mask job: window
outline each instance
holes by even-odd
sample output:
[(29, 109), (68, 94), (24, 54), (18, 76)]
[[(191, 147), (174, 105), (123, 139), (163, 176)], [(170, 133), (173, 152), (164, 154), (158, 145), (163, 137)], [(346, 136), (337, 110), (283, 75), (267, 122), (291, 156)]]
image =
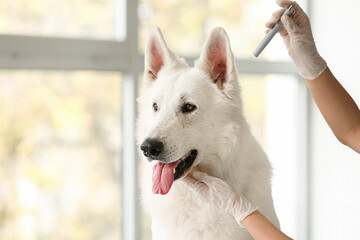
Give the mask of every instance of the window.
[[(293, 115), (297, 107), (302, 114), (306, 109), (304, 87), (300, 83), (295, 66), (290, 63), (280, 37), (276, 37), (257, 60), (250, 55), (263, 36), (263, 24), (277, 7), (274, 3), (265, 0), (243, 1), (199, 1), (131, 0), (31, 1), (20, 0), (4, 3), (0, 8), (0, 112), (2, 116), (0, 125), (0, 238), (48, 239), (59, 235), (64, 239), (150, 239), (150, 219), (140, 208), (138, 183), (140, 163), (136, 160), (135, 135), (136, 97), (138, 89), (138, 77), (143, 71), (143, 49), (150, 29), (154, 24), (160, 27), (170, 48), (191, 62), (197, 57), (206, 38), (213, 27), (222, 26), (228, 32), (240, 78), (246, 115), (255, 135), (268, 154), (275, 168), (274, 195), (276, 209), (285, 232), (297, 239), (308, 239), (298, 233), (307, 231), (306, 179), (299, 179), (298, 167), (303, 172), (306, 167), (306, 148), (297, 146), (306, 146), (306, 124), (294, 130), (293, 125), (300, 122), (301, 114)], [(298, 196), (293, 192), (286, 201), (296, 203), (288, 206), (280, 197), (291, 188), (301, 186)], [(289, 148), (281, 152), (281, 142), (285, 138)], [(59, 232), (58, 226), (69, 231)], [(288, 164), (284, 172), (283, 164)]]

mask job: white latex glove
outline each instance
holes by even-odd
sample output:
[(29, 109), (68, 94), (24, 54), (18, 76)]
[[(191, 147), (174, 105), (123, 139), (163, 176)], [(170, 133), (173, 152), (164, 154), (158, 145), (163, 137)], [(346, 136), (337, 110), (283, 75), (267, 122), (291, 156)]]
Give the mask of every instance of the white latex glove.
[[(316, 78), (326, 69), (327, 65), (323, 58), (319, 54), (315, 45), (308, 16), (297, 3), (287, 0), (276, 0), (278, 5), (283, 8), (274, 13), (269, 21), (264, 25), (268, 28), (272, 28), (274, 24), (278, 21), (280, 17), (284, 27), (283, 27), (278, 31), (282, 37), (290, 56), (298, 68), (300, 75), (306, 79), (313, 80)], [(287, 16), (281, 16), (285, 10), (289, 5), (293, 5), (295, 12), (291, 18)]]
[(187, 185), (198, 197), (204, 201), (216, 206), (234, 217), (236, 221), (240, 226), (244, 228), (241, 222), (250, 214), (257, 210), (257, 207), (252, 206), (252, 204), (242, 197), (236, 194), (229, 185), (222, 180), (218, 178), (207, 175), (206, 173), (197, 171), (192, 174), (193, 177), (189, 176), (189, 175), (184, 178), (184, 181)]

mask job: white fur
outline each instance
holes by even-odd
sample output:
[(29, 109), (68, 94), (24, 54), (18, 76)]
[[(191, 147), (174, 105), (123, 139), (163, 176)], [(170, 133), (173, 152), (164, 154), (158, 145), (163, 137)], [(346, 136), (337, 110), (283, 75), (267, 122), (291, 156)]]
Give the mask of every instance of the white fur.
[[(210, 175), (223, 179), (238, 193), (243, 195), (250, 201), (274, 224), (279, 227), (279, 223), (274, 209), (271, 191), (271, 165), (266, 155), (251, 133), (248, 124), (244, 118), (236, 69), (228, 38), (224, 30), (220, 28), (214, 29), (205, 44), (200, 57), (195, 63), (195, 67), (190, 67), (168, 49), (159, 29), (154, 27), (150, 35), (145, 55), (145, 71), (142, 95), (138, 100), (139, 106), (139, 113), (137, 131), (137, 138), (139, 146), (144, 139), (149, 137), (161, 139), (164, 144), (164, 155), (169, 162), (175, 161), (192, 149), (198, 149), (198, 155), (192, 167), (196, 166)], [(167, 195), (156, 195), (152, 193), (152, 167), (156, 161), (150, 162), (139, 152), (145, 162), (142, 188), (143, 204), (152, 217), (152, 232), (154, 240), (195, 239), (252, 239), (246, 229), (240, 228), (233, 218), (220, 209), (201, 201), (190, 191), (185, 186), (181, 178), (175, 181), (172, 187)], [(219, 57), (224, 58), (226, 66), (225, 81), (219, 81), (215, 83), (211, 77), (212, 62), (208, 60)], [(184, 101), (189, 102), (197, 106), (196, 110), (189, 114), (183, 114), (179, 111), (179, 107)], [(158, 103), (159, 111), (155, 112), (152, 107), (154, 102)], [(213, 54), (211, 49), (224, 49), (218, 54)], [(160, 62), (162, 66), (155, 66)]]

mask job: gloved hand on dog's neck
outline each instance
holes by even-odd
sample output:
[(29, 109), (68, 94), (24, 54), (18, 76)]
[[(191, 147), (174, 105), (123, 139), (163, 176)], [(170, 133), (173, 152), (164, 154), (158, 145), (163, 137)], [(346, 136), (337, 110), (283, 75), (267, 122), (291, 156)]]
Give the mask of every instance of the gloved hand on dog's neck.
[(235, 193), (232, 189), (227, 183), (220, 179), (215, 177), (210, 176), (204, 172), (196, 171), (191, 174), (190, 173), (186, 176), (183, 179), (189, 189), (195, 193), (202, 201), (207, 202), (214, 205), (223, 210), (235, 218), (236, 222), (243, 228), (242, 222), (246, 217), (258, 209), (255, 207), (243, 197)]

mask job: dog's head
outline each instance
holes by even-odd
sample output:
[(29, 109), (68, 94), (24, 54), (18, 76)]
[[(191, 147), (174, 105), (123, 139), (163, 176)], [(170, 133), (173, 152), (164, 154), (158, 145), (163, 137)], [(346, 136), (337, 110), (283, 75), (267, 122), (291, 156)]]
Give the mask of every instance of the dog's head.
[[(142, 96), (138, 99), (139, 105), (138, 134), (138, 143), (143, 154), (153, 165), (153, 192), (165, 194), (169, 191), (173, 181), (181, 177), (191, 168), (214, 158), (213, 156), (226, 156), (230, 144), (234, 144), (234, 124), (241, 113), (241, 106), (236, 69), (228, 38), (223, 28), (215, 28), (205, 43), (200, 57), (195, 63), (195, 67), (189, 67), (185, 62), (169, 50), (159, 29), (155, 28), (151, 31), (145, 52), (145, 69)], [(217, 164), (223, 164), (220, 160)]]

